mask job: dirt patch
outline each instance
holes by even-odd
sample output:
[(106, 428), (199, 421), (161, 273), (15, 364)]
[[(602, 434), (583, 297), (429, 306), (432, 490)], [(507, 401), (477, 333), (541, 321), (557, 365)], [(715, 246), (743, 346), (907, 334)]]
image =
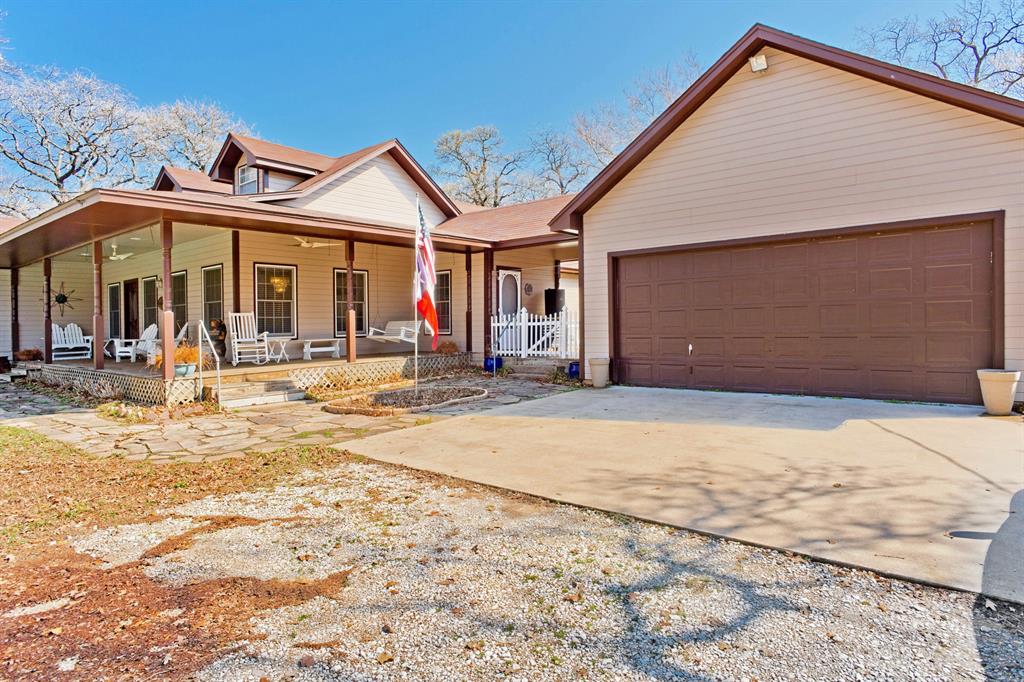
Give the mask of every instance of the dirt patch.
[(157, 465), (114, 458), (97, 459), (68, 445), (18, 428), (0, 426), (0, 550), (21, 554), (55, 539), (104, 527), (149, 519), (155, 509), (180, 504), (211, 495), (267, 488), (288, 477), (308, 469), (322, 470), (352, 459), (347, 454), (324, 446), (298, 446), (267, 453), (250, 453), (246, 457), (215, 462)]
[(370, 416), (389, 416), (452, 405), (486, 398), (488, 394), (487, 390), (482, 388), (451, 386), (433, 386), (416, 389), (405, 389), (363, 394), (332, 401), (322, 408), (326, 411), (337, 414), (360, 414)]
[(53, 548), (7, 568), (0, 580), (0, 611), (58, 600), (67, 600), (63, 606), (46, 612), (0, 619), (0, 641), (5, 642), (0, 655), (0, 679), (54, 679), (58, 674), (58, 661), (72, 666), (75, 679), (136, 679), (149, 676), (165, 679), (183, 679), (232, 649), (235, 641), (261, 638), (249, 630), (249, 619), (265, 610), (303, 603), (318, 596), (335, 597), (345, 584), (349, 571), (336, 572), (320, 580), (263, 580), (247, 577), (223, 578), (176, 587), (156, 582), (143, 573), (143, 562), (134, 562), (104, 571), (96, 560), (65, 548)]

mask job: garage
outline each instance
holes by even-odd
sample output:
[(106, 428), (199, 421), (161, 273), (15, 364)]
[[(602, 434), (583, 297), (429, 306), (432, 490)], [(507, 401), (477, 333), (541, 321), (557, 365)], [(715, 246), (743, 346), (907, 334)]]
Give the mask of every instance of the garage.
[(804, 238), (785, 237), (734, 242), (699, 248), (662, 248), (635, 253), (611, 254), (613, 367), (615, 381), (636, 385), (966, 403), (981, 402), (975, 369), (998, 365), (995, 259), (998, 220), (952, 220), (921, 221), (912, 225), (875, 226), (820, 233)]

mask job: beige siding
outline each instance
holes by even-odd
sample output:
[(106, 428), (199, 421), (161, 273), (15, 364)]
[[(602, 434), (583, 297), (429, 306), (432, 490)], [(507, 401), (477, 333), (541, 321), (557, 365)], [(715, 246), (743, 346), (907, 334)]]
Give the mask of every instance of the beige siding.
[[(83, 257), (80, 261), (53, 260), (51, 268), (51, 289), (54, 294), (59, 291), (62, 283), (68, 292), (73, 290), (72, 299), (70, 306), (66, 306), (64, 316), (56, 305), (51, 308), (52, 322), (63, 326), (73, 322), (79, 325), (87, 335), (92, 333), (92, 301), (93, 297), (91, 261)], [(43, 269), (41, 261), (19, 269), (18, 297), (19, 301), (19, 337), (21, 349), (43, 348), (43, 326), (44, 314), (43, 291)]]
[(565, 292), (565, 302), (568, 309), (573, 312), (578, 312), (579, 308), (579, 301), (578, 278), (576, 273), (569, 274), (563, 273), (560, 278), (560, 286)]
[(324, 185), (305, 197), (281, 202), (282, 204), (360, 219), (372, 222), (377, 221), (394, 224), (414, 225), (416, 218), (415, 208), (417, 192), (421, 195), (425, 218), (432, 227), (446, 219), (443, 214), (422, 192), (409, 176), (390, 156), (385, 154), (375, 158)]
[(0, 356), (6, 356), (11, 359), (12, 354), (11, 323), (11, 299), (10, 282), (11, 270), (0, 270)]
[[(297, 338), (335, 338), (334, 313), (334, 268), (345, 269), (345, 242), (335, 242), (330, 248), (310, 249), (296, 247), (290, 238), (243, 231), (240, 238), (241, 310), (250, 311), (254, 309), (254, 267), (256, 263), (291, 265), (297, 268)], [(355, 269), (368, 271), (368, 321), (370, 326), (382, 328), (390, 321), (409, 320), (413, 317), (412, 287), (413, 271), (413, 249), (360, 243), (356, 243)], [(465, 347), (465, 316), (466, 296), (465, 255), (439, 252), (437, 256), (437, 270), (452, 270), (453, 308), (453, 334), (441, 336), (441, 340), (453, 340), (461, 349)], [(356, 352), (361, 355), (385, 352), (411, 351), (413, 346), (406, 344), (384, 344), (359, 337)], [(289, 357), (301, 358), (301, 344), (297, 340), (288, 344)], [(420, 347), (429, 349), (429, 336), (422, 335)]]
[(265, 171), (267, 174), (267, 187), (265, 191), (272, 192), (284, 191), (291, 188), (303, 179), (302, 177), (276, 171)]
[[(186, 272), (188, 298), (187, 307), (187, 317), (190, 322), (197, 320), (202, 316), (202, 305), (201, 268), (212, 265), (224, 265), (224, 311), (230, 311), (232, 298), (231, 253), (231, 242), (230, 231), (210, 227), (211, 236), (174, 244), (172, 251), (172, 272)], [(121, 261), (105, 261), (103, 265), (104, 309), (104, 319), (107, 324), (107, 285), (139, 278), (139, 306), (138, 315), (140, 326), (140, 335), (143, 330), (143, 298), (142, 279), (153, 276), (162, 277), (162, 250), (151, 250)], [(190, 326), (190, 336), (194, 338), (195, 328)], [(88, 289), (91, 297), (91, 279)]]
[(1006, 213), (1006, 366), (1024, 368), (1024, 129), (771, 49), (766, 49), (770, 70), (760, 75), (743, 68), (584, 216), (585, 340), (587, 357), (605, 357), (609, 354), (607, 252), (1004, 209)]

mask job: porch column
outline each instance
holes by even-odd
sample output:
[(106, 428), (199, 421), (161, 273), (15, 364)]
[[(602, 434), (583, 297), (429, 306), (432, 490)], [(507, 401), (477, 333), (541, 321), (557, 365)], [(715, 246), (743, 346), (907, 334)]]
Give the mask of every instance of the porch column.
[(20, 270), (12, 267), (10, 276), (11, 288), (11, 339), (12, 363), (14, 359), (13, 354), (20, 350), (20, 336), (19, 313), (18, 298), (19, 300), (19, 274)]
[(484, 291), (483, 340), (485, 357), (491, 355), (492, 351), (491, 346), (491, 320), (493, 308), (493, 293), (494, 285), (493, 281), (494, 273), (494, 254), (492, 250), (488, 250), (484, 252)]
[(44, 328), (43, 347), (44, 362), (48, 364), (53, 362), (52, 351), (52, 328), (51, 305), (51, 283), (52, 265), (50, 257), (46, 257), (43, 261), (43, 316)]
[(231, 235), (232, 280), (232, 312), (236, 313), (241, 312), (241, 308), (240, 303), (241, 299), (240, 294), (240, 234), (238, 230), (232, 230)]
[(173, 240), (171, 220), (163, 220), (161, 227), (162, 258), (163, 266), (163, 305), (160, 328), (163, 363), (163, 379), (169, 380), (174, 378), (174, 362), (173, 358), (175, 346), (174, 339), (175, 335), (172, 303), (171, 260), (171, 252)]
[(465, 348), (467, 353), (472, 353), (473, 349), (473, 317), (472, 294), (473, 283), (472, 280), (472, 253), (468, 248), (465, 254), (466, 286), (467, 288), (466, 301), (466, 335)]
[(92, 255), (93, 267), (93, 333), (94, 345), (93, 352), (94, 368), (98, 370), (104, 368), (104, 349), (105, 343), (103, 317), (102, 272), (103, 250), (101, 241), (94, 241)]
[(347, 240), (346, 245), (346, 355), (348, 363), (356, 362), (356, 315), (354, 305), (354, 269), (355, 247), (353, 240)]
[(561, 264), (560, 260), (556, 259), (554, 263), (554, 289), (556, 290), (560, 289)]

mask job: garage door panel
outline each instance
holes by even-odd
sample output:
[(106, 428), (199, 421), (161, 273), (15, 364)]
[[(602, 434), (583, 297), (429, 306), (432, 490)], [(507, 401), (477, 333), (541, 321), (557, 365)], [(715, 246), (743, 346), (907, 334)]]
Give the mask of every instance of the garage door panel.
[(688, 364), (661, 363), (656, 366), (654, 370), (657, 377), (656, 385), (663, 386), (680, 388), (689, 386), (690, 373)]
[(845, 299), (857, 296), (859, 291), (858, 282), (858, 271), (851, 269), (836, 269), (817, 273), (819, 295), (823, 299)]
[(650, 307), (654, 301), (654, 297), (652, 293), (652, 286), (649, 284), (632, 285), (624, 286), (622, 299), (623, 303), (631, 309), (643, 308)]
[[(616, 378), (629, 383), (918, 400), (979, 402), (980, 394), (973, 370), (992, 364), (995, 309), (993, 304), (992, 225), (980, 223), (893, 231), (882, 230), (830, 237), (770, 241), (749, 246), (694, 249), (625, 258), (618, 262), (615, 290)], [(626, 261), (647, 260), (646, 268), (635, 262), (630, 266), (631, 283), (621, 270)], [(644, 296), (630, 290), (642, 283)], [(631, 295), (636, 305), (626, 305)]]

